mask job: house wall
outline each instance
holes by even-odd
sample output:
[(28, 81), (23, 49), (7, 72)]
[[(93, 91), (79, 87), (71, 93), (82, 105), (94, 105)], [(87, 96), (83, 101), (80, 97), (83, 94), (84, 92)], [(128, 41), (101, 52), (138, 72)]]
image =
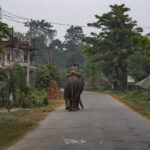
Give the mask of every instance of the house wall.
[[(0, 54), (0, 67), (6, 69), (7, 69), (16, 62), (18, 62), (22, 67), (26, 68), (27, 66), (27, 55), (25, 51), (26, 50), (21, 49), (18, 49), (17, 45), (16, 48), (7, 47), (7, 44), (4, 43), (3, 45), (1, 44), (0, 44), (3, 49), (4, 53), (5, 54)], [(35, 69), (34, 64), (34, 63), (32, 60), (30, 63), (30, 67), (31, 69)]]
[(0, 61), (4, 60), (4, 54), (0, 54)]

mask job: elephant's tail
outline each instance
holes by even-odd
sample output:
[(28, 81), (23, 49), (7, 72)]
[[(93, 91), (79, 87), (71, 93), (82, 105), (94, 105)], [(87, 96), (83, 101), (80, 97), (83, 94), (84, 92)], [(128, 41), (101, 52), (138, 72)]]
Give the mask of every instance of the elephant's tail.
[(71, 99), (72, 103), (71, 103), (73, 107), (74, 105), (74, 84), (75, 80), (73, 76), (72, 80), (71, 93)]

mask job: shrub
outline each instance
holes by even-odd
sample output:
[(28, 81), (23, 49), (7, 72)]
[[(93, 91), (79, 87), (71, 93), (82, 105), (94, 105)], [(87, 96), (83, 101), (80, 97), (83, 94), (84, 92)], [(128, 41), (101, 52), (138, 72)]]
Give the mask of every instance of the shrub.
[(46, 92), (44, 90), (40, 91), (39, 91), (35, 89), (33, 89), (30, 96), (29, 97), (30, 101), (32, 101), (32, 104), (35, 106), (41, 106), (48, 105), (48, 96)]
[(33, 103), (32, 102), (29, 98), (29, 95), (27, 95), (22, 91), (20, 89), (16, 89), (15, 94), (15, 95), (14, 99), (15, 97), (14, 106), (19, 107), (27, 108), (28, 107), (33, 107)]
[(17, 90), (15, 89), (20, 89), (22, 91), (26, 92), (27, 88), (28, 90), (26, 82), (26, 76), (25, 71), (23, 67), (17, 63), (15, 63), (9, 70), (10, 81), (10, 85), (13, 91)]
[(36, 106), (43, 106), (48, 105), (48, 98), (47, 94), (44, 90), (40, 91), (38, 91), (38, 90), (34, 88), (30, 88), (28, 95), (27, 95), (23, 92), (18, 89), (16, 90), (15, 97), (15, 103), (14, 105), (18, 107), (28, 108)]

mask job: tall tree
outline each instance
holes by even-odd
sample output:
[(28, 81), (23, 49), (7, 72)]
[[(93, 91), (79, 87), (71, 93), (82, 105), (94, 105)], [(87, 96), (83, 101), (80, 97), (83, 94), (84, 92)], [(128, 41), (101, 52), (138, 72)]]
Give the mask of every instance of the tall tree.
[(53, 64), (57, 66), (62, 68), (66, 67), (66, 52), (64, 50), (64, 46), (62, 42), (58, 39), (57, 39), (53, 41), (51, 45), (52, 47), (53, 60)]
[[(11, 29), (9, 28), (7, 24), (0, 22), (0, 43), (3, 38), (7, 38), (11, 33)], [(2, 53), (2, 48), (0, 48), (0, 53)]]
[(144, 36), (142, 35), (140, 35), (132, 37), (132, 39), (131, 39), (136, 46), (137, 44), (136, 52), (127, 59), (128, 67), (129, 65), (128, 70), (129, 74), (134, 77), (137, 81), (141, 80), (146, 77), (149, 76), (150, 72), (149, 67), (150, 69), (150, 35), (148, 34)]
[(146, 45), (146, 54), (150, 61), (150, 33), (146, 35), (147, 42)]
[(84, 59), (82, 55), (83, 43), (83, 41), (82, 41), (84, 37), (83, 31), (81, 27), (77, 26), (72, 26), (68, 29), (67, 30), (67, 31), (65, 35), (64, 48), (65, 46), (66, 50), (65, 52), (67, 57), (66, 60), (66, 64), (71, 64), (75, 63), (82, 64), (84, 61)]
[[(54, 30), (52, 25), (50, 24), (52, 23), (47, 22), (44, 20), (32, 20), (31, 25), (32, 23), (32, 36), (35, 41), (36, 44), (39, 50), (37, 52), (38, 57), (39, 55), (38, 61), (40, 57), (41, 61), (41, 62), (46, 63), (48, 63), (50, 53), (49, 55), (49, 47), (50, 43), (52, 43), (54, 39), (54, 38), (56, 35), (56, 30)], [(29, 23), (31, 22), (28, 22), (24, 25), (29, 27)], [(26, 34), (29, 35), (29, 32)]]
[(87, 48), (85, 50), (85, 54), (94, 62), (98, 62), (102, 64), (102, 69), (104, 74), (108, 77), (111, 82), (115, 82), (119, 88), (123, 90), (126, 87), (127, 83), (127, 76), (128, 72), (127, 69), (128, 65), (126, 60), (130, 55), (134, 53), (135, 49), (135, 45), (134, 44), (131, 40), (132, 37), (136, 35), (140, 35), (140, 32), (142, 32), (142, 29), (137, 27), (137, 23), (131, 19), (127, 13), (130, 9), (126, 7), (125, 6), (124, 4), (120, 5), (114, 5), (110, 5), (111, 11), (100, 16), (96, 15), (97, 22), (88, 24), (90, 26), (100, 29), (100, 33), (99, 34), (93, 33), (91, 33), (92, 37), (87, 37), (85, 40), (87, 44)]

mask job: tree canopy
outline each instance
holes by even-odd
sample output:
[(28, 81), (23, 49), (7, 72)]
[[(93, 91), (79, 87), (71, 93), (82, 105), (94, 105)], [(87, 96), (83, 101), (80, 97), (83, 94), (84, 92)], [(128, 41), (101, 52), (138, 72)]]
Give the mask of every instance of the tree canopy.
[(78, 26), (72, 26), (68, 29), (67, 30), (67, 31), (65, 35), (65, 37), (64, 46), (66, 50), (65, 49), (66, 57), (67, 57), (66, 60), (66, 64), (72, 64), (74, 63), (83, 64), (84, 60), (83, 55), (82, 57), (83, 41), (84, 36), (82, 28)]
[[(9, 28), (7, 24), (0, 22), (0, 43), (1, 41), (1, 40), (8, 37), (11, 33), (11, 29)], [(0, 53), (2, 53), (2, 49), (0, 47)]]
[[(25, 26), (29, 27), (30, 24), (32, 24), (32, 37), (35, 41), (36, 44), (38, 48), (37, 53), (38, 58), (36, 60), (37, 62), (44, 63), (48, 63), (49, 59), (49, 47), (50, 43), (52, 43), (57, 32), (56, 31), (51, 24), (52, 23), (47, 22), (44, 20), (33, 20), (30, 22), (26, 22)], [(28, 30), (27, 37), (29, 36), (29, 32)]]
[(118, 88), (123, 89), (126, 87), (127, 83), (127, 77), (128, 73), (127, 69), (128, 67), (127, 58), (135, 52), (135, 46), (131, 39), (134, 36), (138, 36), (142, 32), (142, 28), (138, 28), (137, 25), (136, 21), (132, 20), (127, 13), (130, 9), (126, 7), (125, 6), (124, 4), (120, 5), (110, 5), (111, 11), (100, 16), (96, 15), (97, 22), (87, 24), (90, 26), (100, 29), (100, 30), (99, 34), (93, 33), (91, 33), (92, 37), (86, 37), (85, 40), (86, 44), (87, 42), (87, 47), (84, 52), (92, 62), (95, 62), (101, 64), (102, 70), (105, 76), (109, 78), (109, 79), (112, 83), (116, 82), (118, 87)]

